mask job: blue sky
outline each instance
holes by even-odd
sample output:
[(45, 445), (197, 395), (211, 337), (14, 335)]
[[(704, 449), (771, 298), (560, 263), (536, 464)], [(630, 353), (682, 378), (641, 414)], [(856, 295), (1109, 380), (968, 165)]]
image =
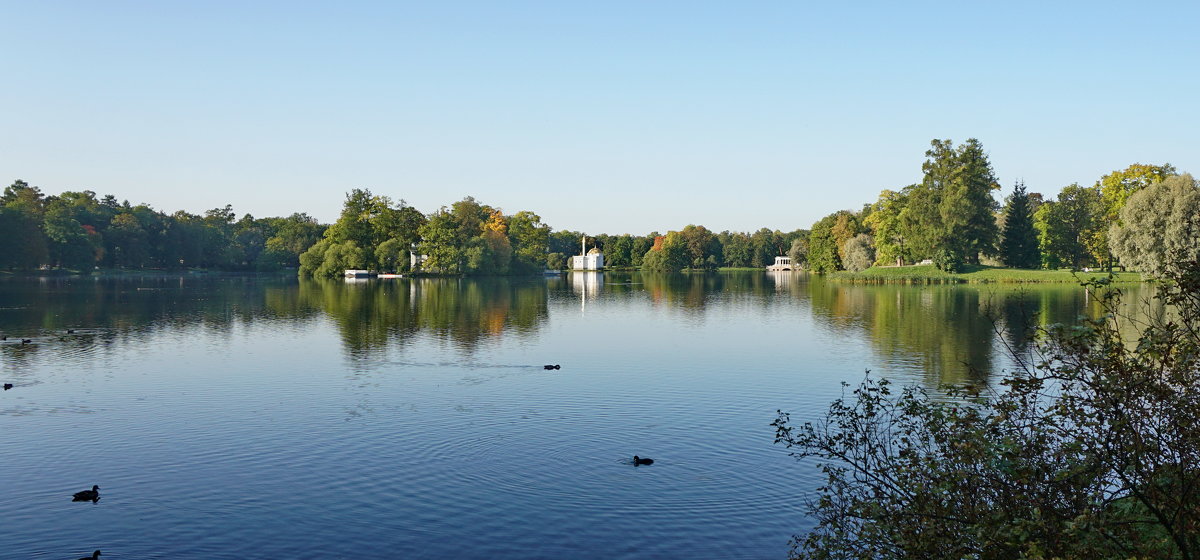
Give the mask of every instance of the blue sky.
[(1004, 2), (829, 3), (791, 2), (359, 2), (34, 2), (0, 1), (6, 41), (0, 60), (0, 182), (24, 179), (50, 193), (88, 189), (164, 210), (196, 212), (232, 203), (235, 211), (261, 217), (306, 212), (324, 221), (335, 220), (347, 190), (365, 187), (428, 212), (469, 195), (511, 213), (531, 209), (553, 227), (597, 233), (660, 233), (694, 223), (716, 230), (805, 229), (824, 214), (874, 201), (880, 190), (919, 182), (923, 153), (933, 138), (980, 138), (1006, 191), (1020, 178), (1033, 191), (1053, 195), (1069, 183), (1091, 184), (1104, 173), (1135, 163), (1172, 163), (1181, 170), (1200, 174), (1198, 3)]

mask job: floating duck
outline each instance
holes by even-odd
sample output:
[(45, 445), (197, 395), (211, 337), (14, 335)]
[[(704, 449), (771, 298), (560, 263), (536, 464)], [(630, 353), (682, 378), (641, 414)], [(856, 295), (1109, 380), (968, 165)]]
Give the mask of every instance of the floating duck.
[(642, 465), (649, 465), (654, 463), (654, 460), (650, 458), (642, 458), (636, 455), (633, 458), (633, 463), (635, 466)]
[(74, 334), (75, 332), (75, 330), (71, 329), (67, 329), (66, 332), (68, 334)]
[(73, 495), (73, 501), (89, 501), (96, 502), (99, 498), (99, 485), (94, 485), (91, 490), (86, 490), (78, 492)]
[(8, 390), (12, 389), (14, 385), (11, 383), (4, 383), (3, 386), (3, 390), (7, 391)]
[(77, 560), (96, 560), (100, 557), (101, 553), (101, 551), (99, 550), (95, 550), (91, 556), (82, 557)]
[(31, 339), (21, 339), (21, 343), (24, 344), (28, 344), (33, 342), (33, 340)]
[(545, 370), (557, 370), (562, 369), (560, 365), (554, 364), (556, 365), (545, 365), (543, 366)]

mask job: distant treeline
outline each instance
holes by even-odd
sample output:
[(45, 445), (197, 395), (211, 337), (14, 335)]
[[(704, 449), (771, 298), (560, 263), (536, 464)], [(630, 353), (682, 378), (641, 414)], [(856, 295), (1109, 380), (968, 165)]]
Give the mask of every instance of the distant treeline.
[(56, 196), (46, 196), (37, 188), (19, 179), (5, 189), (0, 201), (0, 239), (5, 240), (0, 256), (0, 267), (10, 270), (56, 268), (87, 272), (97, 266), (134, 269), (176, 269), (194, 267), (229, 270), (267, 270), (297, 266), (299, 254), (321, 238), (327, 228), (305, 214), (294, 214), (288, 217), (256, 219), (248, 214), (238, 219), (230, 206), (209, 210), (200, 216), (181, 211), (168, 214), (141, 203), (135, 206), (109, 195), (98, 199), (93, 191), (68, 191)]
[(956, 147), (950, 140), (934, 140), (924, 162), (922, 183), (882, 192), (877, 201), (856, 211), (842, 209), (821, 219), (808, 230), (715, 233), (697, 224), (664, 234), (589, 236), (570, 230), (554, 231), (530, 210), (509, 214), (468, 197), (426, 215), (407, 204), (357, 188), (347, 193), (339, 220), (326, 227), (304, 213), (275, 218), (236, 217), (230, 205), (197, 215), (181, 211), (170, 214), (86, 191), (47, 196), (19, 179), (6, 189), (0, 201), (0, 236), (6, 240), (0, 267), (8, 269), (58, 268), (85, 271), (97, 266), (134, 269), (199, 267), (228, 270), (268, 270), (297, 267), (305, 275), (333, 277), (347, 269), (477, 275), (520, 275), (567, 267), (569, 256), (596, 247), (604, 253), (606, 266), (662, 271), (727, 267), (764, 267), (786, 253), (793, 263), (818, 273), (930, 261), (951, 272), (966, 264), (986, 262), (1020, 268), (1105, 267), (1120, 265), (1151, 272), (1171, 260), (1200, 258), (1200, 187), (1190, 175), (1177, 173), (1173, 166), (1136, 164), (1100, 177), (1092, 187), (1066, 186), (1055, 200), (1030, 192), (1018, 181), (1002, 207), (991, 193), (1001, 189), (980, 141), (972, 139)]
[(70, 191), (48, 196), (37, 187), (17, 179), (0, 198), (0, 237), (6, 241), (0, 255), (0, 268), (11, 270), (58, 269), (85, 272), (97, 267), (128, 269), (170, 269), (199, 268), (236, 271), (265, 271), (299, 267), (303, 274), (332, 277), (350, 269), (409, 272), (412, 251), (422, 256), (419, 270), (449, 274), (489, 275), (530, 274), (566, 266), (568, 257), (579, 253), (585, 238), (587, 249), (600, 248), (609, 267), (686, 268), (763, 267), (808, 231), (784, 233), (763, 228), (753, 233), (729, 232), (713, 233), (699, 225), (666, 234), (587, 236), (577, 231), (554, 231), (535, 214), (526, 210), (509, 215), (469, 197), (427, 215), (404, 203), (359, 188), (347, 193), (341, 216), (333, 225), (323, 225), (304, 213), (284, 217), (256, 218), (248, 214), (238, 218), (231, 206), (209, 210), (202, 215), (179, 211), (169, 214), (144, 204), (132, 205), (109, 194), (100, 198), (92, 191)]

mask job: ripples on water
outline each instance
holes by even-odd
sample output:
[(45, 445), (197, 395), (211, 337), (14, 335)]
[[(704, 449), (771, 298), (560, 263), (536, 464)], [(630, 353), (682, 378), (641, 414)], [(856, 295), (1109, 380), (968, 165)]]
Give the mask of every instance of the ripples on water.
[[(876, 323), (880, 312), (898, 298), (889, 293), (867, 304), (793, 283), (774, 283), (755, 277), (729, 277), (724, 285), (671, 285), (622, 279), (609, 284), (559, 280), (489, 284), (408, 283), (349, 285), (227, 279), (115, 282), (80, 279), (37, 284), (0, 283), (0, 331), (35, 338), (32, 344), (2, 343), (0, 377), (16, 387), (0, 394), (0, 558), (75, 558), (101, 548), (104, 558), (784, 558), (789, 536), (806, 528), (803, 496), (818, 483), (818, 471), (793, 461), (772, 444), (774, 412), (782, 407), (798, 419), (818, 416), (846, 380), (857, 381), (868, 366), (925, 383), (936, 363), (912, 355), (912, 340)], [(70, 495), (95, 483), (102, 487), (100, 503), (71, 503)], [(652, 466), (631, 466), (634, 453), (656, 459)], [(964, 348), (953, 359), (979, 352)]]

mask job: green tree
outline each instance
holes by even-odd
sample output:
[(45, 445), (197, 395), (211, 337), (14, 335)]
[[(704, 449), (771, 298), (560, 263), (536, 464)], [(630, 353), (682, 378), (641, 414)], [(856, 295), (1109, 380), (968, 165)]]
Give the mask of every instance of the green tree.
[[(126, 201), (120, 208), (119, 213), (125, 213), (130, 214), (145, 233), (146, 249), (145, 267), (165, 267), (178, 266), (177, 262), (173, 264), (167, 250), (168, 244), (168, 230), (170, 226), (170, 217), (144, 204), (132, 206)], [(112, 252), (112, 244), (106, 250), (106, 258)], [(106, 233), (112, 235), (112, 222)], [(106, 244), (109, 240), (106, 235)]]
[(94, 266), (96, 259), (96, 246), (90, 238), (89, 232), (76, 220), (72, 216), (69, 208), (59, 204), (53, 204), (46, 212), (44, 218), (44, 230), (47, 240), (50, 259), (55, 266), (78, 271), (90, 271)]
[[(687, 225), (678, 235), (686, 250), (688, 264), (691, 268), (700, 269), (716, 268), (709, 265), (713, 263), (719, 262), (717, 258), (723, 258), (721, 245), (717, 237), (703, 226)], [(711, 262), (708, 257), (713, 257)]]
[(899, 192), (888, 190), (882, 191), (870, 214), (864, 221), (864, 225), (870, 230), (875, 241), (876, 253), (876, 265), (902, 265), (905, 260), (912, 260), (911, 249), (907, 243), (902, 225), (901, 217), (907, 206), (907, 190)]
[(1102, 207), (1104, 208), (1104, 218), (1111, 223), (1115, 222), (1119, 217), (1120, 211), (1131, 196), (1142, 189), (1178, 174), (1177, 170), (1171, 164), (1153, 165), (1135, 163), (1122, 170), (1114, 171), (1101, 177), (1095, 186), (1100, 190)]
[(1130, 196), (1120, 213), (1120, 222), (1111, 226), (1110, 235), (1114, 255), (1125, 265), (1156, 276), (1169, 275), (1184, 263), (1200, 260), (1200, 189), (1191, 174), (1172, 176), (1160, 182), (1151, 184)]
[(774, 263), (774, 257), (784, 255), (791, 246), (784, 245), (784, 236), (779, 232), (773, 231), (767, 228), (762, 228), (750, 235), (749, 242), (750, 256), (749, 267), (761, 268)]
[(1088, 243), (1090, 252), (1095, 260), (1110, 270), (1114, 263), (1109, 235), (1109, 226), (1119, 223), (1120, 213), (1127, 201), (1134, 193), (1177, 174), (1176, 169), (1171, 164), (1151, 165), (1135, 163), (1123, 170), (1117, 170), (1105, 175), (1096, 183), (1095, 188), (1100, 191), (1100, 211), (1102, 224), (1094, 232)]
[(5, 190), (3, 196), (0, 196), (0, 204), (10, 209), (35, 216), (40, 220), (45, 211), (46, 198), (38, 187), (29, 185), (25, 181), (17, 180)]
[[(470, 196), (435, 212), (419, 230), (421, 241), (417, 250), (427, 258), (422, 269), (448, 274), (508, 274), (514, 261), (514, 248), (508, 234), (509, 223), (501, 211), (480, 203)], [(533, 259), (541, 250), (540, 245), (544, 229), (536, 215), (527, 213), (521, 216), (521, 235), (527, 235), (524, 258)], [(525, 272), (535, 271), (538, 262), (519, 261), (525, 263)]]
[(349, 241), (360, 247), (374, 247), (374, 227), (371, 221), (377, 214), (379, 208), (375, 196), (367, 189), (354, 189), (346, 194), (344, 204), (338, 220), (326, 230), (325, 237), (334, 243), (343, 243)]
[(404, 272), (408, 272), (410, 267), (410, 250), (409, 246), (399, 239), (393, 238), (385, 241), (376, 247), (374, 253), (381, 271)]
[(323, 240), (325, 244), (324, 250), (321, 254), (322, 258), (314, 273), (318, 277), (333, 277), (340, 276), (348, 269), (364, 269), (367, 265), (367, 258), (364, 250), (352, 241), (345, 241), (338, 243), (327, 240)]
[(2, 219), (8, 247), (0, 258), (8, 266), (14, 268), (32, 269), (49, 261), (48, 243), (43, 228), (45, 200), (39, 188), (28, 185), (25, 181), (17, 180), (6, 189), (0, 199), (0, 206), (5, 210), (0, 215)]
[(149, 259), (149, 242), (147, 233), (135, 215), (130, 212), (122, 212), (113, 217), (106, 232), (105, 241), (108, 245), (106, 252), (107, 265), (124, 268), (141, 268), (147, 266)]
[(998, 229), (994, 216), (998, 206), (991, 193), (1001, 188), (980, 142), (972, 138), (958, 148), (957, 153), (959, 172), (957, 179), (949, 183), (942, 209), (943, 218), (953, 236), (950, 240), (961, 241), (959, 252), (965, 256), (968, 262), (977, 264), (980, 254), (994, 255), (998, 236)]
[(508, 232), (509, 242), (512, 249), (512, 272), (520, 274), (538, 274), (546, 267), (546, 256), (549, 250), (550, 227), (541, 222), (541, 217), (530, 211), (520, 211), (508, 219)]
[(409, 248), (419, 241), (419, 230), (426, 220), (425, 216), (418, 210), (406, 204), (404, 199), (394, 203), (390, 198), (383, 196), (376, 196), (372, 198), (372, 210), (369, 217), (372, 233), (371, 242), (377, 245), (391, 239), (395, 239)]
[(422, 270), (435, 271), (448, 274), (457, 274), (463, 271), (466, 265), (465, 247), (459, 233), (458, 223), (448, 209), (443, 208), (428, 217), (427, 221), (420, 229), (421, 242), (417, 251), (427, 259), (421, 266)]
[(837, 271), (843, 267), (836, 240), (832, 231), (838, 220), (838, 213), (834, 213), (823, 218), (812, 226), (809, 238), (807, 258), (811, 271), (820, 274)]
[(922, 167), (923, 181), (905, 190), (906, 203), (897, 218), (899, 227), (891, 236), (903, 238), (914, 259), (941, 256), (938, 261), (978, 263), (979, 254), (993, 254), (999, 231), (993, 215), (997, 205), (990, 193), (999, 187), (981, 143), (974, 138), (955, 148), (951, 140), (934, 140)]
[(648, 271), (661, 272), (677, 272), (688, 266), (691, 262), (685, 239), (679, 232), (671, 231), (655, 244), (644, 256), (641, 269)]
[(904, 205), (898, 209), (896, 229), (891, 235), (903, 239), (907, 250), (906, 260), (910, 259), (915, 261), (934, 257), (935, 252), (945, 247), (944, 240), (949, 234), (942, 222), (940, 209), (942, 197), (942, 191), (923, 184), (916, 184), (906, 188), (901, 192), (904, 196)]
[[(580, 241), (584, 234), (581, 232), (564, 230), (552, 231), (549, 236), (549, 251), (559, 253), (565, 255), (577, 255), (580, 249)], [(648, 251), (649, 245), (646, 246)]]
[(1094, 231), (1102, 225), (1098, 218), (1099, 202), (1099, 194), (1097, 190), (1073, 184), (1064, 188), (1056, 201), (1050, 201), (1043, 203), (1034, 216), (1035, 226), (1039, 232), (1039, 243), (1044, 265), (1050, 268), (1068, 266), (1078, 269), (1089, 263), (1091, 258), (1087, 243), (1089, 239), (1094, 239)]
[(244, 260), (244, 253), (234, 238), (236, 215), (230, 204), (222, 208), (216, 208), (208, 210), (200, 221), (201, 260), (199, 265), (208, 268), (238, 268)]
[(835, 212), (836, 219), (830, 231), (833, 237), (838, 249), (839, 258), (844, 261), (847, 256), (845, 252), (846, 243), (858, 235), (867, 231), (861, 216), (846, 210)]
[(624, 234), (615, 238), (611, 248), (606, 247), (605, 254), (605, 259), (606, 267), (627, 267), (632, 266), (632, 258), (634, 246), (634, 237), (628, 234)]
[(750, 267), (752, 259), (752, 251), (750, 237), (748, 234), (740, 232), (731, 233), (727, 231), (718, 236), (722, 240), (723, 252), (723, 261), (726, 266), (742, 268)]
[(658, 237), (657, 232), (653, 232), (647, 236), (641, 236), (633, 238), (633, 245), (630, 251), (631, 257), (631, 266), (640, 268), (644, 263), (644, 257), (653, 245), (654, 239)]
[(272, 234), (265, 242), (266, 257), (272, 260), (277, 266), (286, 267), (294, 267), (299, 265), (299, 256), (319, 241), (322, 237), (326, 228), (320, 224), (316, 219), (304, 213), (295, 213), (285, 218), (272, 218)]
[(321, 239), (298, 256), (299, 266), (299, 273), (303, 276), (310, 276), (319, 277), (317, 272), (324, 262), (325, 254), (328, 250), (331, 243), (328, 239)]
[(1023, 182), (1017, 182), (1013, 193), (1008, 199), (1004, 215), (1004, 226), (1000, 249), (1000, 257), (1007, 266), (1019, 268), (1038, 268), (1042, 262), (1038, 246), (1039, 240), (1034, 224), (1028, 195)]
[[(312, 253), (309, 257), (300, 259), (300, 274), (315, 274), (319, 276), (337, 276), (343, 272), (338, 263), (353, 262), (358, 263), (351, 268), (378, 269), (381, 263), (374, 253), (378, 246), (391, 239), (397, 239), (399, 244), (409, 247), (419, 239), (421, 229), (425, 223), (425, 217), (418, 211), (406, 205), (404, 201), (394, 202), (388, 197), (375, 195), (366, 189), (354, 189), (347, 193), (339, 219), (324, 231), (324, 239), (329, 242), (318, 248), (315, 244), (305, 252)], [(311, 226), (297, 222), (285, 238), (270, 245), (279, 248), (292, 236), (305, 236), (311, 233)], [(322, 255), (330, 262), (318, 263), (314, 260), (317, 255)], [(394, 252), (386, 258), (393, 264), (396, 256)], [(388, 250), (394, 250), (396, 243), (388, 246)]]

